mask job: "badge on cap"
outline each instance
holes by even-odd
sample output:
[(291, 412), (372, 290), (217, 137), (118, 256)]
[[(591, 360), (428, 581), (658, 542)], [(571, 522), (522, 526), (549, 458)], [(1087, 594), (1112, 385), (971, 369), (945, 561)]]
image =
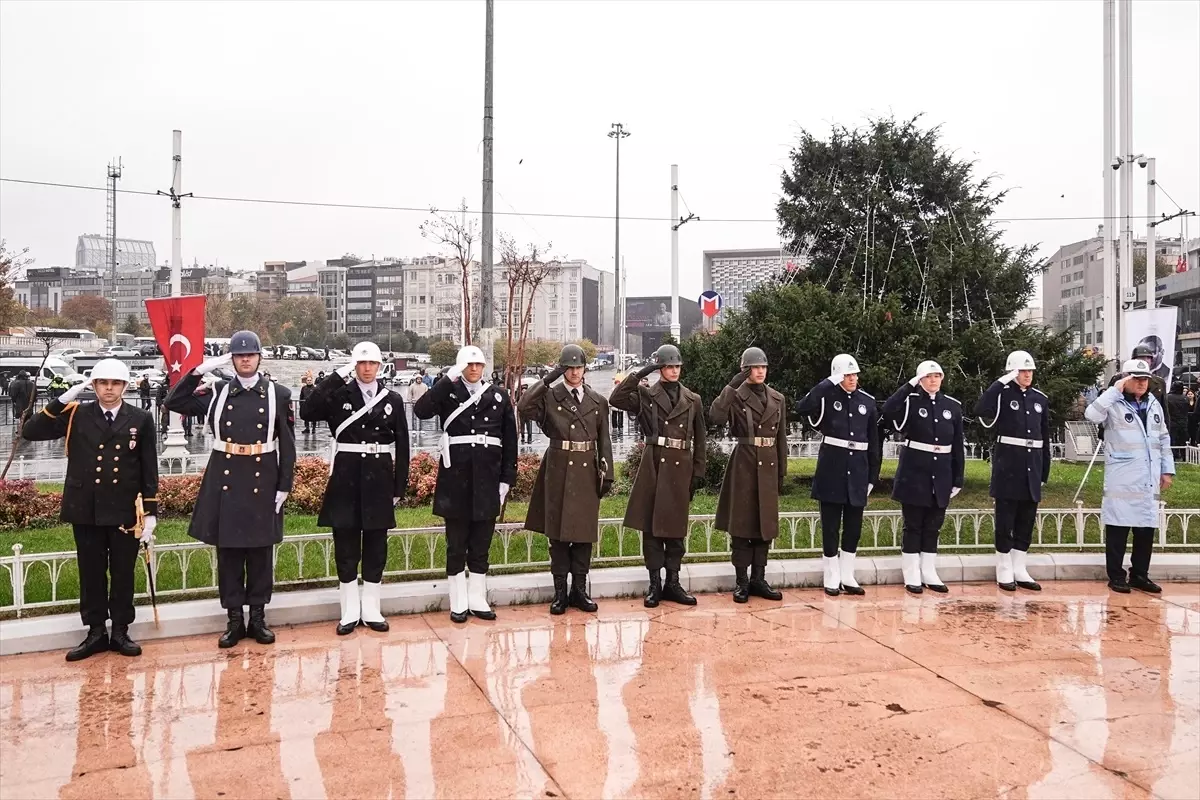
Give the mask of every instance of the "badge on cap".
[(920, 417), (924, 418), (928, 418), (928, 410), (922, 407), (918, 409), (918, 413)]
[(860, 415), (866, 415), (867, 411), (866, 406), (862, 404), (861, 403), (858, 407), (858, 412), (859, 410)]
[(840, 401), (834, 401), (833, 406), (834, 410), (837, 411), (841, 411), (842, 409), (842, 405)]
[(1034, 408), (1036, 412), (1041, 413), (1043, 410), (1042, 404), (1038, 403), (1034, 403)]
[(1015, 411), (1020, 409), (1019, 402), (1015, 399), (1011, 401), (1009, 405), (1011, 409)]
[(952, 418), (952, 414), (950, 410), (946, 409), (942, 413), (944, 419), (949, 420)]

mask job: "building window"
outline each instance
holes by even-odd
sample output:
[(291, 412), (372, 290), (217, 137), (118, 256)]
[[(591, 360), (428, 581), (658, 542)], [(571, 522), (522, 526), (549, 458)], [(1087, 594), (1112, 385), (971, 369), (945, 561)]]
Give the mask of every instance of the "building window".
[(1087, 309), (1085, 312), (1085, 321), (1091, 321), (1092, 317), (1092, 309)]
[(1103, 331), (1097, 331), (1095, 337), (1096, 344), (1103, 344)]

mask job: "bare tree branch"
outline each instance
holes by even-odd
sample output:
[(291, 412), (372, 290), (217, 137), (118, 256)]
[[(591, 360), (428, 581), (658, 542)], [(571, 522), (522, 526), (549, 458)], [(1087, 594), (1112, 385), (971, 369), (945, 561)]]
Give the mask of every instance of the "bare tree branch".
[(444, 249), (448, 249), (459, 264), (461, 275), (461, 332), (464, 337), (462, 344), (468, 344), (471, 340), (472, 305), (470, 271), (473, 260), (473, 247), (479, 239), (478, 222), (473, 216), (468, 216), (466, 201), (464, 197), (458, 210), (450, 213), (441, 213), (434, 207), (429, 208), (432, 219), (421, 223), (419, 229), (422, 236), (436, 243)]

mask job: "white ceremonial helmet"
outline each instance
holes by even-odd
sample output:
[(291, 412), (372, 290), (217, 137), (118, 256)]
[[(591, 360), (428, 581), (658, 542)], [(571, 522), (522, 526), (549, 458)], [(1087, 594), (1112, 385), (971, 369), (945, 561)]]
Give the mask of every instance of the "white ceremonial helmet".
[(1010, 353), (1007, 358), (1005, 369), (1009, 371), (1018, 370), (1032, 370), (1036, 369), (1034, 360), (1028, 352), (1023, 350), (1018, 350)]
[(916, 378), (921, 379), (931, 374), (944, 374), (942, 368), (936, 361), (930, 360), (925, 360), (918, 366)]
[(458, 352), (456, 360), (459, 365), (465, 365), (474, 363), (483, 364), (487, 364), (482, 351), (479, 347), (472, 345), (462, 347)]
[(856, 374), (860, 372), (859, 366), (855, 358), (851, 355), (842, 353), (834, 357), (831, 364), (831, 374), (835, 375), (839, 374), (843, 375)]
[(1131, 359), (1124, 362), (1122, 366), (1122, 372), (1131, 377), (1151, 377), (1152, 373), (1148, 362), (1144, 359)]
[(383, 359), (380, 349), (375, 343), (368, 341), (364, 341), (355, 345), (351, 354), (352, 359), (355, 364), (363, 362), (373, 362), (382, 363)]
[(130, 383), (130, 372), (128, 366), (121, 360), (114, 358), (106, 358), (97, 362), (90, 374), (91, 380), (117, 380)]

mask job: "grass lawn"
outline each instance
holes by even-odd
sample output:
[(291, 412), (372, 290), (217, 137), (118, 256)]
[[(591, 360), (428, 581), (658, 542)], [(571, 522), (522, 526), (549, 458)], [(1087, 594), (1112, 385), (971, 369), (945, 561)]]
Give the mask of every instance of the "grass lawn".
[[(387, 569), (437, 573), (444, 567), (444, 542), (440, 535), (416, 534), (390, 537)], [(333, 568), (332, 542), (311, 542), (289, 547), (286, 539), (277, 556), (276, 581), (281, 584), (303, 578), (324, 578)], [(215, 550), (190, 551), (185, 562), (181, 554), (159, 555), (158, 589), (183, 589), (185, 571), (188, 587), (211, 585), (215, 568)], [(7, 555), (19, 541), (25, 554), (74, 551), (71, 527), (64, 525), (46, 529), (0, 532), (0, 553)], [(523, 531), (495, 537), (491, 558), (497, 571), (504, 571), (504, 565), (548, 561), (546, 538)], [(1087, 465), (1055, 463), (1043, 494), (1042, 509), (1069, 509)], [(808, 496), (816, 459), (791, 459), (787, 489), (780, 502), (781, 511), (817, 511), (819, 505)], [(965, 488), (951, 504), (952, 509), (992, 509), (988, 492), (990, 463), (967, 461)], [(1170, 508), (1200, 509), (1200, 468), (1180, 464), (1174, 487), (1164, 495)], [(696, 524), (690, 537), (688, 550), (691, 560), (725, 560), (729, 545), (725, 535)], [(596, 560), (640, 556), (637, 532), (617, 530), (615, 526), (605, 530), (596, 551)], [(793, 529), (784, 521), (774, 548), (786, 552), (820, 545), (819, 529), (805, 522)], [(51, 583), (46, 565), (36, 565), (26, 574), (25, 602), (50, 601)], [(880, 484), (868, 504), (868, 510), (898, 510), (899, 506), (887, 496), (897, 463), (884, 462)], [(441, 526), (429, 507), (397, 509), (397, 528), (421, 528)], [(159, 544), (191, 541), (187, 535), (187, 518), (164, 518), (157, 527), (156, 540)], [(328, 531), (317, 524), (315, 516), (286, 514), (285, 537)], [(1085, 508), (1098, 508), (1102, 494), (1103, 464), (1095, 466), (1080, 497)], [(77, 571), (73, 561), (62, 563), (56, 600), (77, 598)], [(628, 498), (624, 495), (605, 498), (601, 504), (601, 518), (622, 518)], [(715, 514), (717, 495), (702, 491), (691, 504), (692, 515)], [(899, 532), (886, 523), (878, 529), (880, 550), (898, 551)], [(979, 517), (979, 541), (986, 551), (992, 540), (992, 517), (988, 514)], [(1089, 519), (1082, 542), (1096, 547), (1102, 543), (1098, 522)], [(506, 509), (507, 522), (523, 521), (528, 504), (511, 502)], [(0, 581), (0, 605), (12, 604), (12, 588), (9, 581)], [(1063, 525), (1063, 542), (1078, 542), (1072, 518)], [(954, 544), (957, 534), (949, 520), (941, 533), (943, 544)], [(1184, 534), (1177, 520), (1172, 520), (1167, 539), (1182, 542)], [(968, 519), (959, 533), (963, 541), (974, 541), (974, 521)], [(869, 520), (864, 526), (862, 548), (869, 549), (874, 539)], [(62, 485), (38, 484), (45, 489), (60, 489)], [(145, 576), (138, 570), (139, 592)], [(780, 556), (804, 554), (780, 552)]]

